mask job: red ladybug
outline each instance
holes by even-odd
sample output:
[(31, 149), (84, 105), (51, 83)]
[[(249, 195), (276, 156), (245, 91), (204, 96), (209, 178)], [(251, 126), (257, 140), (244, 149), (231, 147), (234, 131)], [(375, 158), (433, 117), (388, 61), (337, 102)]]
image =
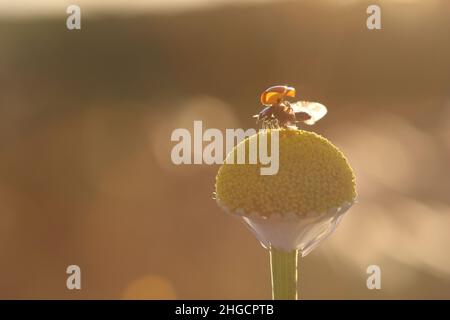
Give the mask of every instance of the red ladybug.
[(297, 128), (297, 123), (302, 122), (311, 125), (323, 117), (327, 113), (327, 109), (324, 105), (314, 102), (300, 101), (295, 103), (291, 103), (285, 100), (286, 97), (295, 97), (296, 92), (295, 88), (287, 86), (274, 86), (265, 90), (261, 95), (260, 100), (263, 105), (266, 106), (259, 114), (254, 116), (262, 123), (263, 128), (287, 128), (292, 127)]

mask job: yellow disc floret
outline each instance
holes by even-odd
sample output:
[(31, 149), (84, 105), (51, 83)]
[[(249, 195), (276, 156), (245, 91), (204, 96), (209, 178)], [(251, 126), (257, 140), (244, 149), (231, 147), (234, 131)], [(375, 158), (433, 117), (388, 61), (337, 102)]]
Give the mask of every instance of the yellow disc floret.
[[(356, 198), (355, 178), (352, 170), (342, 152), (325, 138), (315, 133), (301, 130), (279, 129), (279, 169), (276, 175), (261, 175), (260, 168), (262, 164), (234, 164), (229, 161), (230, 157), (236, 155), (239, 145), (232, 150), (226, 161), (220, 168), (216, 178), (216, 194), (218, 201), (232, 211), (241, 209), (247, 214), (255, 212), (263, 216), (268, 216), (275, 213), (284, 214), (292, 212), (299, 214), (313, 213), (320, 214), (332, 208), (336, 208), (347, 202), (351, 202)], [(245, 144), (246, 155), (248, 153), (250, 141), (259, 138), (260, 131), (257, 135), (247, 138), (239, 144)]]

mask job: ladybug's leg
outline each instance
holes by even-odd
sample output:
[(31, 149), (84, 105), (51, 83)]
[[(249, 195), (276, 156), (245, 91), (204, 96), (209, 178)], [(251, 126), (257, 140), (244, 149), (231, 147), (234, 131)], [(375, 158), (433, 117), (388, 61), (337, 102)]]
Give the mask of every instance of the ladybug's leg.
[(262, 126), (263, 128), (267, 128), (271, 126), (270, 122), (275, 118), (274, 114), (273, 113), (273, 108), (274, 107), (271, 106), (267, 107), (260, 112), (258, 119), (261, 121), (262, 121)]

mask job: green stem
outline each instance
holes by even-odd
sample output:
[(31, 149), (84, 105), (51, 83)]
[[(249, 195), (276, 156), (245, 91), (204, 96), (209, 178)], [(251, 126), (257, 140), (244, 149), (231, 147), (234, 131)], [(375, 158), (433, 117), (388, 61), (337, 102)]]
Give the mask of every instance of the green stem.
[(270, 252), (270, 261), (272, 280), (272, 298), (275, 300), (296, 300), (298, 297), (297, 287), (298, 277), (298, 249), (290, 252), (283, 251), (271, 247)]

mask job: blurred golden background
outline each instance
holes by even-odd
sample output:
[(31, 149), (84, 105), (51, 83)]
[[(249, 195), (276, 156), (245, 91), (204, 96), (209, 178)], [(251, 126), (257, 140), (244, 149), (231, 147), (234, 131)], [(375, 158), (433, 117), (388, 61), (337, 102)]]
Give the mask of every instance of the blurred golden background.
[[(117, 299), (123, 298), (186, 299), (270, 299), (269, 256), (242, 224), (221, 212), (212, 198), (217, 165), (174, 166), (170, 159), (172, 129), (192, 126), (193, 120), (203, 120), (205, 126), (220, 128), (256, 127), (251, 116), (260, 110), (259, 93), (275, 83), (296, 86), (299, 99), (320, 101), (328, 106), (329, 114), (311, 130), (321, 133), (343, 150), (357, 174), (359, 201), (349, 212), (335, 234), (300, 262), (300, 296), (304, 299), (450, 299), (450, 169), (450, 4), (447, 0), (347, 1), (149, 1), (78, 1), (82, 11), (82, 30), (70, 32), (65, 27), (67, 1), (38, 1), (13, 2), (1, 0), (0, 11), (0, 298)], [(366, 6), (377, 2), (382, 8), (382, 30), (370, 31), (366, 29)], [(72, 263), (82, 267), (82, 290), (69, 291), (66, 287), (66, 267)], [(381, 291), (366, 289), (366, 268), (373, 263), (382, 267)]]

